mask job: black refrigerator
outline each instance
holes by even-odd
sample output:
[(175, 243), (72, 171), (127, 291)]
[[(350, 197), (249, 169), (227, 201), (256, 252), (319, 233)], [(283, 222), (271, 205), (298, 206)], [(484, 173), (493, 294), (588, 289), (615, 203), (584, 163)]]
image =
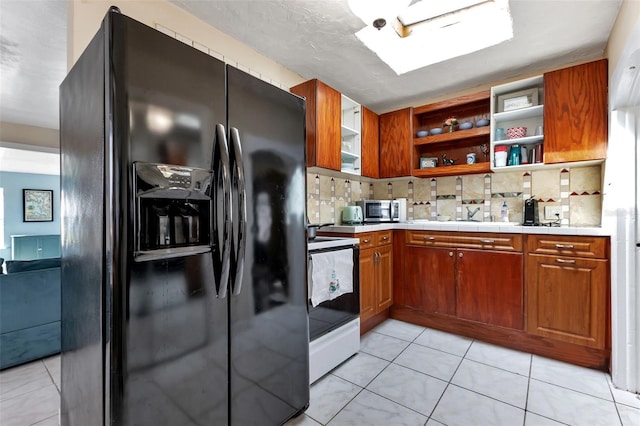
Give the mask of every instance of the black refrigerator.
[(61, 421), (64, 426), (111, 425), (278, 425), (305, 410), (309, 402), (305, 211), (305, 101), (129, 18), (113, 7), (107, 14), (99, 30), (60, 87), (62, 254), (62, 306)]

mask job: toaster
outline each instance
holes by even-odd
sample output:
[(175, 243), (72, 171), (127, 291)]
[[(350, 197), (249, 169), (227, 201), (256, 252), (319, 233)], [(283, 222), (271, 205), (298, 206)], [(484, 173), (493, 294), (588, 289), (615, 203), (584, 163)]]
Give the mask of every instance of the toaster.
[(363, 214), (361, 206), (345, 206), (342, 212), (342, 224), (347, 225), (357, 225), (363, 223)]

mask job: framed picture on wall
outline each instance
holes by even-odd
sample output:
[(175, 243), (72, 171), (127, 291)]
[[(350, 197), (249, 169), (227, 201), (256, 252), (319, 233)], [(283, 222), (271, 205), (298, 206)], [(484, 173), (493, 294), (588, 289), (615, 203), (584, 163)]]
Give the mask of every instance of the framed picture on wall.
[(23, 189), (23, 222), (42, 222), (53, 221), (53, 190)]

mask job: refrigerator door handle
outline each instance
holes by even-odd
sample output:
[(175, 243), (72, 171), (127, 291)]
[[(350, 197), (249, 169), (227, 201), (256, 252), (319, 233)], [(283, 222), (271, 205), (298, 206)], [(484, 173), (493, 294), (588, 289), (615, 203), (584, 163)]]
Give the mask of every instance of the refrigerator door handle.
[[(231, 187), (230, 164), (230, 154), (226, 136), (226, 132), (225, 127), (221, 124), (217, 124), (213, 152), (212, 168), (214, 171), (215, 180), (218, 186), (215, 190), (222, 189), (222, 204), (223, 226), (221, 239), (219, 238), (217, 224), (217, 215), (212, 215), (213, 238), (215, 238), (215, 246), (222, 240), (222, 246), (221, 250), (212, 250), (214, 273), (216, 284), (219, 299), (226, 297), (231, 267), (231, 247), (232, 221)], [(213, 194), (212, 197), (214, 210), (218, 208), (217, 203), (215, 201), (219, 194)]]
[(235, 254), (235, 271), (233, 271), (231, 291), (233, 295), (238, 295), (241, 291), (244, 268), (246, 241), (246, 225), (247, 221), (246, 200), (246, 192), (244, 172), (244, 164), (242, 156), (241, 143), (238, 128), (230, 127), (230, 136), (232, 147), (232, 160), (234, 168), (233, 172), (232, 185), (237, 195), (238, 220), (237, 227), (237, 250)]

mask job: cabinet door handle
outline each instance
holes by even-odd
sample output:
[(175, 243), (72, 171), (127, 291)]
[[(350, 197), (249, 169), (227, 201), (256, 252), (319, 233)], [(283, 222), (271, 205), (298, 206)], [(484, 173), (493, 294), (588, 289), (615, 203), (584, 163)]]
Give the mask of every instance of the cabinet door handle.
[(432, 236), (426, 237), (428, 236), (424, 236), (424, 240), (427, 241), (434, 241), (436, 238)]
[(459, 258), (462, 258), (463, 257), (463, 253), (461, 252), (458, 253)]
[(573, 249), (574, 247), (574, 245), (570, 244), (555, 244), (555, 247), (559, 249)]
[(454, 256), (452, 255), (454, 255), (452, 251), (450, 253), (449, 251), (449, 256), (452, 257)]
[(575, 260), (567, 259), (556, 259), (557, 264), (558, 263), (569, 264), (575, 264), (576, 262)]
[(368, 243), (371, 241), (369, 239), (365, 239), (364, 238), (363, 243)]
[(493, 239), (481, 239), (480, 241), (481, 243), (490, 244), (494, 244), (495, 242), (495, 240)]
[(383, 236), (382, 239), (384, 241), (388, 240), (389, 238), (389, 236)]

